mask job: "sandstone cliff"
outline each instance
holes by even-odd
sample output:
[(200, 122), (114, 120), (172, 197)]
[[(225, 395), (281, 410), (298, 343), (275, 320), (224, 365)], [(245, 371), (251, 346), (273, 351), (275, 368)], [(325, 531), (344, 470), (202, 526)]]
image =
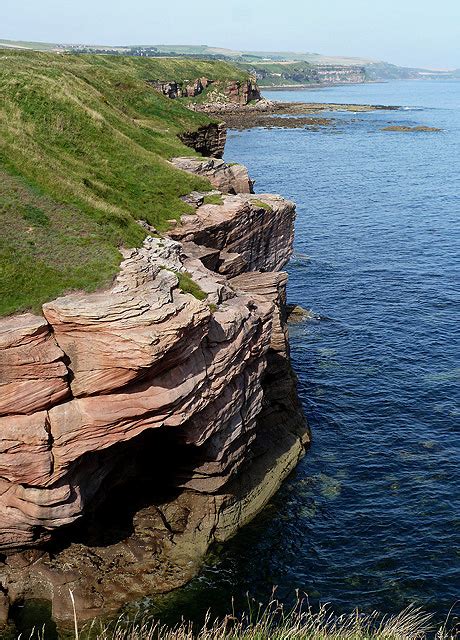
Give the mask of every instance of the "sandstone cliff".
[(366, 67), (357, 65), (320, 64), (314, 65), (301, 61), (297, 62), (285, 62), (281, 63), (271, 62), (261, 63), (254, 65), (246, 64), (245, 69), (254, 75), (262, 88), (277, 88), (314, 85), (352, 84), (367, 82)]
[(255, 80), (249, 78), (238, 80), (214, 80), (206, 78), (199, 78), (189, 81), (163, 80), (153, 80), (147, 81), (156, 89), (167, 97), (173, 99), (186, 97), (191, 98), (202, 95), (207, 90), (206, 100), (215, 103), (219, 102), (235, 104), (240, 106), (244, 106), (254, 100), (258, 100), (261, 98), (260, 91)]
[(186, 132), (179, 136), (181, 141), (187, 146), (192, 148), (200, 154), (217, 158), (221, 158), (223, 156), (227, 133), (225, 124), (221, 122), (204, 125), (192, 131)]
[(73, 590), (81, 619), (114, 610), (134, 596), (170, 590), (189, 580), (198, 570), (210, 543), (228, 538), (261, 509), (299, 459), (308, 436), (289, 362), (285, 306), (286, 275), (280, 271), (291, 255), (295, 206), (277, 195), (251, 195), (252, 183), (245, 169), (211, 159), (195, 160), (178, 158), (172, 162), (184, 170), (208, 177), (222, 193), (220, 204), (204, 204), (204, 195), (195, 194), (196, 214), (184, 216), (166, 237), (148, 237), (141, 249), (125, 250), (120, 272), (110, 289), (90, 294), (72, 293), (43, 305), (43, 316), (25, 314), (0, 320), (0, 544), (4, 560), (0, 566), (3, 618), (10, 602), (38, 596), (52, 599), (54, 617), (63, 620), (71, 618), (69, 587)]

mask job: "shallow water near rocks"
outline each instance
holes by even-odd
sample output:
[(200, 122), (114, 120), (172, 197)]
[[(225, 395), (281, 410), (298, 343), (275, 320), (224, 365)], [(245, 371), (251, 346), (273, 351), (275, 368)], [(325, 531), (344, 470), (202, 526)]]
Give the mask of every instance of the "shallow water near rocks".
[[(287, 101), (398, 104), (407, 107), (401, 111), (331, 114), (336, 125), (314, 131), (306, 129), (257, 129), (229, 133), (225, 159), (245, 163), (256, 180), (256, 192), (279, 192), (297, 202), (295, 256), (289, 266), (289, 301), (313, 310), (315, 318), (290, 326), (292, 358), (299, 380), (299, 390), (313, 433), (313, 445), (292, 476), (256, 520), (220, 549), (215, 549), (201, 575), (189, 585), (159, 602), (146, 598), (135, 608), (170, 620), (201, 617), (209, 607), (216, 615), (230, 612), (232, 595), (237, 606), (244, 606), (247, 591), (260, 602), (269, 600), (274, 584), (282, 601), (292, 602), (296, 588), (307, 594), (312, 603), (329, 602), (337, 612), (359, 609), (394, 613), (412, 602), (424, 607), (442, 621), (460, 596), (460, 446), (459, 358), (460, 202), (458, 169), (460, 134), (460, 82), (398, 82), (267, 94), (269, 98)], [(443, 128), (442, 132), (382, 132), (386, 125), (421, 125)]]

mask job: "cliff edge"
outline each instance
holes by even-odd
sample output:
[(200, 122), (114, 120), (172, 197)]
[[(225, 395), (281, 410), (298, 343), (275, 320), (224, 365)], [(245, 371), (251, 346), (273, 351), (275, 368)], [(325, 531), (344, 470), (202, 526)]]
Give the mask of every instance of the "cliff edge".
[(6, 555), (0, 573), (2, 588), (11, 602), (40, 594), (51, 598), (56, 619), (70, 619), (69, 587), (74, 593), (81, 619), (114, 610), (133, 597), (175, 588), (195, 575), (211, 542), (228, 538), (263, 507), (301, 456), (308, 436), (289, 363), (285, 303), (286, 275), (280, 270), (291, 254), (295, 205), (278, 196), (247, 193), (219, 194), (220, 204), (197, 204), (196, 214), (184, 216), (167, 237), (148, 237), (141, 248), (126, 251), (117, 280), (109, 290), (90, 294), (73, 293), (43, 305), (43, 317), (25, 314), (0, 321), (2, 384), (0, 431), (3, 437), (0, 458), (0, 548)]
[(286, 315), (286, 274), (281, 271), (292, 253), (295, 205), (277, 195), (252, 194), (252, 183), (245, 168), (215, 159), (178, 156), (169, 160), (170, 170), (214, 191), (194, 191), (182, 196), (187, 212), (171, 218), (168, 231), (160, 233), (145, 219), (139, 226), (148, 233), (139, 247), (122, 249), (122, 260), (115, 281), (96, 291), (72, 291), (42, 304), (42, 314), (29, 312), (0, 319), (0, 621), (7, 621), (9, 605), (37, 597), (51, 599), (54, 619), (65, 621), (73, 618), (69, 590), (73, 591), (80, 620), (115, 611), (130, 599), (179, 587), (196, 574), (211, 543), (228, 539), (263, 507), (302, 455), (310, 436), (297, 398), (295, 377), (290, 367)]

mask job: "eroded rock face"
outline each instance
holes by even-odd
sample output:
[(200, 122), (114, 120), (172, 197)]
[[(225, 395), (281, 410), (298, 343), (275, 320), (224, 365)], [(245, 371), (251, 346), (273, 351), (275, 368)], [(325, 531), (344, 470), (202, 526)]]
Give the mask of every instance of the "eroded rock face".
[[(0, 565), (0, 591), (11, 601), (26, 597), (50, 597), (56, 619), (72, 619), (69, 587), (74, 593), (81, 620), (113, 610), (138, 595), (168, 591), (188, 581), (197, 571), (207, 549), (214, 540), (225, 540), (261, 509), (302, 454), (308, 434), (296, 394), (295, 379), (290, 368), (285, 315), (286, 274), (279, 272), (292, 252), (294, 205), (278, 196), (222, 195), (222, 205), (204, 205), (198, 197), (195, 216), (184, 216), (169, 238), (147, 238), (142, 248), (125, 251), (120, 273), (110, 290), (89, 294), (73, 293), (43, 305), (44, 318), (27, 314), (0, 321), (0, 383), (10, 392), (3, 396), (0, 430), (0, 549), (7, 561)], [(223, 172), (229, 186), (251, 185), (246, 171), (231, 172), (221, 163), (210, 164), (211, 177)], [(195, 296), (180, 289), (192, 283)]]
[[(7, 533), (0, 528), (0, 549), (24, 544), (26, 529), (33, 530), (33, 542), (48, 536), (49, 531), (79, 518), (85, 506), (85, 497), (94, 495), (94, 477), (75, 481), (76, 465), (84, 456), (136, 437), (147, 429), (185, 426), (183, 435), (191, 444), (204, 443), (206, 430), (212, 435), (207, 412), (220, 418), (217, 428), (224, 432), (225, 420), (232, 421), (235, 432), (234, 413), (241, 423), (240, 404), (255, 404), (254, 418), (263, 398), (257, 381), (269, 343), (273, 307), (263, 300), (253, 301), (218, 282), (209, 287), (210, 274), (200, 262), (183, 256), (181, 246), (172, 240), (148, 238), (142, 249), (130, 252), (111, 291), (86, 295), (75, 293), (44, 305), (44, 313), (54, 332), (55, 339), (67, 358), (72, 397), (43, 411), (0, 418), (3, 449), (0, 454), (0, 472), (6, 483), (0, 507), (17, 509), (17, 535), (12, 524)], [(203, 302), (179, 290), (177, 273), (185, 271), (184, 262), (197, 282), (208, 288), (209, 301)], [(227, 416), (219, 415), (222, 394), (227, 404), (235, 398), (234, 409)], [(102, 480), (106, 472), (100, 468), (98, 473)], [(209, 304), (219, 307), (212, 314)], [(17, 483), (29, 486), (24, 491)]]
[(262, 99), (259, 88), (255, 79), (223, 81), (214, 81), (207, 78), (198, 78), (193, 80), (180, 82), (173, 80), (151, 80), (147, 83), (167, 97), (173, 99), (185, 97), (195, 97), (203, 93), (205, 89), (212, 85), (212, 92), (209, 94), (207, 102), (210, 104), (222, 103), (243, 106), (248, 104), (253, 101)]
[(64, 354), (55, 341), (48, 325), (44, 318), (28, 314), (0, 320), (0, 415), (17, 414), (26, 414), (45, 409), (62, 400), (70, 394), (67, 379), (68, 370), (63, 360)]
[(235, 81), (228, 83), (225, 93), (228, 97), (229, 101), (241, 105), (246, 105), (255, 100), (259, 100), (261, 97), (260, 91), (255, 80), (247, 80), (245, 81)]
[(172, 81), (163, 81), (151, 80), (147, 82), (161, 93), (170, 99), (174, 99), (184, 97), (195, 97), (201, 94), (212, 82), (212, 81), (204, 77), (184, 82)]
[(219, 158), (223, 156), (227, 133), (226, 125), (222, 122), (220, 123), (212, 123), (208, 125), (204, 125), (193, 131), (184, 133), (179, 136), (180, 140), (187, 146), (193, 149), (204, 156)]
[(201, 176), (208, 179), (214, 187), (221, 192), (230, 194), (245, 193), (253, 193), (253, 182), (249, 177), (247, 169), (243, 165), (237, 164), (229, 165), (220, 159), (208, 158), (177, 157), (179, 158), (173, 158), (171, 162), (178, 168), (190, 173)]
[(223, 196), (221, 205), (211, 204), (200, 206), (195, 215), (183, 216), (181, 222), (170, 233), (171, 237), (184, 242), (192, 241), (198, 245), (219, 251), (219, 272), (229, 277), (233, 277), (245, 271), (278, 271), (285, 265), (292, 252), (293, 234), (293, 225), (295, 217), (295, 204), (275, 195), (261, 194), (254, 195), (238, 194)]

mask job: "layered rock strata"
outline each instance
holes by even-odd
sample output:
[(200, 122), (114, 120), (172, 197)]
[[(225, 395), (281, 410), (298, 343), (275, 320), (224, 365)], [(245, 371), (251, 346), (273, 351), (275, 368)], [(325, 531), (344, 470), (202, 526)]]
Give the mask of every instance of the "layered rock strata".
[(283, 65), (283, 70), (280, 74), (278, 64), (276, 71), (272, 71), (271, 65), (258, 65), (253, 70), (262, 88), (278, 89), (299, 87), (306, 86), (363, 83), (367, 81), (367, 76), (365, 67), (354, 65), (316, 65), (296, 63)]
[(192, 131), (182, 133), (179, 137), (184, 144), (193, 149), (204, 156), (209, 156), (213, 158), (222, 158), (226, 140), (227, 131), (225, 123), (221, 122), (204, 125)]
[(294, 230), (295, 209), (293, 203), (275, 195), (263, 194), (252, 195), (239, 194), (223, 196), (223, 205), (206, 204), (198, 208), (195, 215), (183, 216), (182, 223), (170, 231), (171, 237), (184, 243), (192, 242), (200, 246), (219, 251), (216, 267), (216, 271), (231, 278), (245, 271), (278, 271), (285, 265), (291, 254)]
[(188, 172), (208, 179), (215, 188), (221, 192), (234, 194), (241, 193), (253, 193), (253, 182), (250, 178), (246, 167), (240, 164), (227, 164), (222, 159), (185, 157), (172, 158), (172, 163), (178, 168)]
[(148, 84), (152, 85), (155, 89), (170, 99), (174, 99), (184, 97), (195, 97), (201, 94), (213, 81), (203, 77), (190, 81), (185, 81), (181, 82), (177, 81), (164, 81), (152, 80), (148, 81)]
[[(196, 215), (184, 216), (167, 238), (147, 238), (142, 248), (126, 251), (119, 275), (110, 290), (91, 294), (73, 293), (43, 305), (43, 317), (29, 314), (0, 320), (0, 387), (2, 391), (0, 425), (0, 547), (6, 558), (0, 569), (3, 615), (9, 603), (28, 597), (49, 597), (56, 619), (72, 618), (69, 588), (73, 591), (81, 620), (115, 609), (136, 596), (170, 590), (189, 580), (197, 571), (211, 542), (226, 539), (261, 509), (299, 459), (308, 436), (290, 367), (285, 316), (285, 274), (280, 272), (292, 252), (294, 205), (276, 195), (230, 194), (252, 185), (247, 173), (208, 159), (200, 167), (228, 193), (221, 196), (222, 204), (202, 204), (198, 197)], [(196, 171), (197, 165), (182, 168)]]
[(180, 81), (172, 80), (150, 80), (147, 82), (164, 95), (169, 98), (173, 99), (186, 97), (191, 98), (201, 95), (205, 89), (211, 87), (211, 94), (207, 100), (214, 103), (232, 104), (243, 106), (261, 98), (260, 91), (254, 79), (239, 80), (217, 81), (206, 78), (198, 78), (193, 80)]

